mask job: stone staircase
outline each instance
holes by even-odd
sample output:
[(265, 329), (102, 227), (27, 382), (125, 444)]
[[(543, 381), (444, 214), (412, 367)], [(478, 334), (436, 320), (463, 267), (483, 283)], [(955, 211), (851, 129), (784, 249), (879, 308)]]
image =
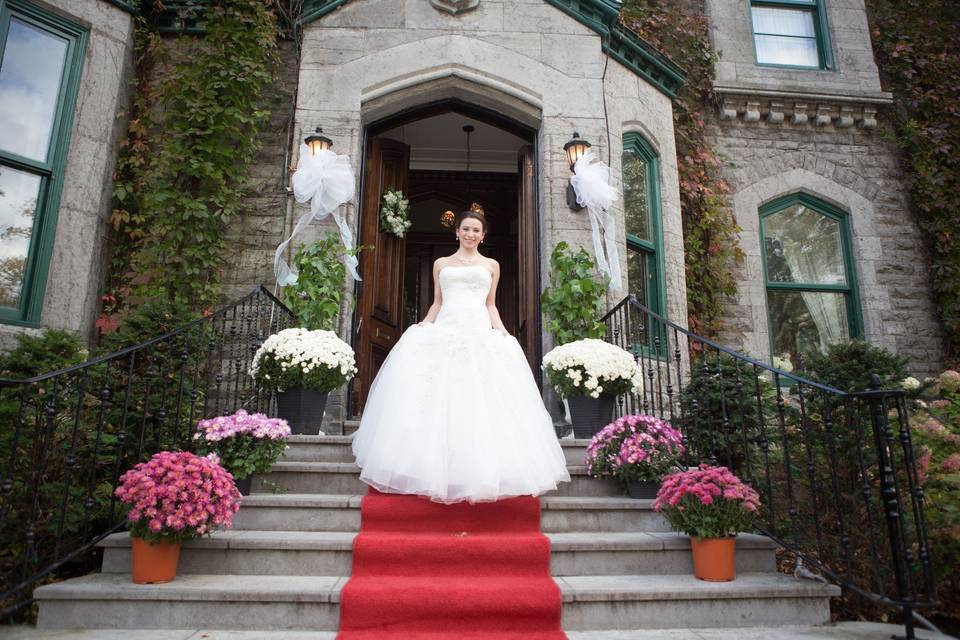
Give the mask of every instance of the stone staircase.
[[(308, 630), (333, 633), (338, 627), (339, 595), (351, 571), (351, 544), (360, 524), (360, 504), (367, 487), (358, 481), (348, 436), (294, 436), (284, 458), (270, 473), (255, 479), (253, 495), (246, 498), (232, 530), (183, 545), (177, 580), (162, 585), (133, 585), (129, 579), (130, 545), (126, 532), (105, 539), (102, 572), (36, 589), (39, 629), (151, 629)], [(582, 637), (611, 630), (738, 627), (819, 624), (829, 621), (829, 597), (840, 593), (837, 588), (776, 573), (773, 543), (762, 536), (740, 535), (738, 541), (738, 577), (733, 583), (708, 583), (693, 579), (688, 539), (669, 531), (665, 520), (651, 509), (651, 501), (625, 498), (618, 484), (589, 478), (581, 461), (587, 441), (562, 440), (573, 480), (558, 492), (542, 498), (542, 527), (552, 544), (552, 572), (563, 593), (563, 628)]]

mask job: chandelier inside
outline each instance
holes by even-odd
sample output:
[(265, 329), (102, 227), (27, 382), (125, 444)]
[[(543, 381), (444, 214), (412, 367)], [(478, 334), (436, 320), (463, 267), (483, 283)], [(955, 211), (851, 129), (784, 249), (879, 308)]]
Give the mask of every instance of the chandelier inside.
[[(466, 170), (467, 176), (466, 191), (468, 195), (467, 201), (470, 200), (469, 196), (471, 191), (470, 186), (470, 176), (471, 158), (470, 135), (475, 129), (474, 125), (466, 124), (462, 128), (466, 135)], [(445, 227), (452, 227), (456, 218), (455, 212), (451, 210), (446, 210), (441, 214), (440, 219), (441, 224)], [(479, 202), (473, 202), (468, 206), (469, 210), (478, 212), (485, 215), (484, 207)]]

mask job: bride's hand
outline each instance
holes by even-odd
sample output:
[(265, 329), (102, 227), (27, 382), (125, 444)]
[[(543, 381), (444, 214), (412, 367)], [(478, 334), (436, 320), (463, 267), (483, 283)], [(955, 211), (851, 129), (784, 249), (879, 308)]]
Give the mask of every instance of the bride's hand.
[(424, 320), (417, 323), (418, 326), (426, 326), (424, 325), (432, 324), (432, 322)]

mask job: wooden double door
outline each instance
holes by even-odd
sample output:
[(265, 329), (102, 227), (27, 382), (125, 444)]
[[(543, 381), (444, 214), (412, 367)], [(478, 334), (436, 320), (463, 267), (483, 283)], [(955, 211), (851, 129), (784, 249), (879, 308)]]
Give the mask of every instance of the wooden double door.
[(389, 189), (401, 190), (410, 199), (415, 212), (419, 202), (465, 199), (468, 185), (471, 198), (483, 202), (488, 214), (490, 229), (483, 245), (483, 253), (498, 260), (501, 266), (501, 279), (498, 287), (497, 304), (505, 325), (521, 344), (535, 378), (540, 381), (539, 267), (537, 245), (536, 192), (533, 146), (524, 146), (518, 153), (518, 172), (508, 174), (458, 174), (447, 172), (411, 172), (409, 168), (410, 147), (398, 141), (376, 136), (368, 141), (364, 173), (359, 244), (365, 247), (360, 256), (361, 282), (354, 327), (354, 343), (359, 371), (351, 386), (353, 415), (361, 414), (368, 390), (381, 365), (406, 328), (424, 317), (433, 297), (432, 263), (436, 258), (452, 254), (457, 247), (452, 229), (442, 231), (438, 228), (417, 231), (417, 224), (404, 239), (379, 230), (379, 208), (383, 192)]

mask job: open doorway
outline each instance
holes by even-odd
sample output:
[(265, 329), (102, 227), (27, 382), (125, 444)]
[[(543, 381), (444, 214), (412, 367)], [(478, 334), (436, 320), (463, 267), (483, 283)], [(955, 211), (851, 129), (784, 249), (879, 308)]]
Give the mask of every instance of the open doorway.
[[(540, 344), (538, 254), (534, 149), (535, 131), (500, 116), (453, 100), (407, 112), (367, 127), (358, 243), (367, 247), (360, 255), (361, 277), (354, 326), (355, 347), (359, 372), (352, 385), (351, 406), (353, 415), (360, 415), (369, 386), (393, 345), (407, 327), (422, 319), (433, 299), (432, 263), (436, 258), (452, 254), (457, 248), (453, 228), (444, 226), (441, 220), (444, 211), (458, 212), (477, 202), (484, 208), (489, 227), (482, 251), (502, 265), (496, 301), (506, 328), (521, 342), (537, 381), (539, 377)], [(388, 189), (401, 190), (410, 202), (411, 227), (402, 239), (379, 229), (380, 197)]]

